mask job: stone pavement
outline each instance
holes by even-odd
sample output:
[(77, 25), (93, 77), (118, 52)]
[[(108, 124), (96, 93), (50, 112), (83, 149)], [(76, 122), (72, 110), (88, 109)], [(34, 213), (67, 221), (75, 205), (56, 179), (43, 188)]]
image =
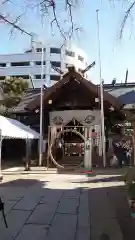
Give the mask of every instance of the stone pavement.
[(41, 174), (36, 173), (36, 174), (5, 175), (4, 180), (0, 186), (0, 193), (5, 203), (5, 211), (9, 228), (6, 229), (1, 215), (0, 228), (0, 239), (5, 240), (26, 240), (30, 239), (35, 240), (80, 240), (107, 240), (107, 238), (101, 238), (101, 235), (106, 234), (110, 237), (109, 240), (120, 240), (124, 239), (119, 223), (117, 219), (116, 212), (109, 198), (108, 197), (106, 189), (111, 189), (121, 187), (124, 183), (119, 181), (111, 180), (102, 181), (102, 178), (106, 179), (111, 176), (97, 174), (97, 175), (89, 178), (83, 175), (77, 175), (59, 174), (55, 173)]
[[(96, 177), (89, 178), (89, 198), (90, 220), (90, 225), (91, 239), (96, 240), (100, 239), (105, 240), (109, 239), (111, 240), (116, 239), (131, 240), (135, 240), (135, 220), (131, 218), (131, 216), (127, 200), (127, 194), (123, 180), (120, 175), (115, 175), (110, 172), (105, 175), (106, 170), (100, 174), (98, 173)], [(102, 234), (106, 234), (106, 238), (101, 238)], [(123, 175), (123, 170), (122, 173)]]
[(0, 239), (5, 240), (26, 240), (30, 239), (35, 240), (51, 240), (56, 239), (61, 240), (65, 239), (66, 240), (82, 240), (80, 239), (89, 240), (90, 238), (90, 226), (89, 222), (88, 199), (88, 190), (80, 187), (80, 183), (73, 183), (72, 180), (76, 181), (80, 181), (78, 177), (72, 176), (61, 175), (53, 174), (55, 175), (40, 176), (42, 175), (32, 176), (28, 175), (20, 176), (4, 176), (4, 182), (0, 186), (0, 195), (5, 203), (5, 211), (9, 228), (6, 229), (1, 215), (0, 224)]

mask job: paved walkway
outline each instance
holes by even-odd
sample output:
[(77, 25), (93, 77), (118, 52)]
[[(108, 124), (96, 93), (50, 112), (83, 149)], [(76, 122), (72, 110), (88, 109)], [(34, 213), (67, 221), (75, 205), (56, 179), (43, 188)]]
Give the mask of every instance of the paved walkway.
[[(124, 182), (116, 181), (115, 179), (110, 182), (107, 178), (111, 176), (99, 174), (89, 179), (85, 176), (81, 175), (51, 174), (40, 174), (36, 173), (35, 175), (4, 175), (4, 181), (0, 186), (0, 193), (5, 203), (5, 211), (9, 228), (6, 229), (1, 215), (0, 228), (0, 239), (5, 240), (30, 240), (28, 239), (37, 240), (76, 240), (120, 240), (124, 239), (122, 231), (116, 215), (116, 212), (109, 199), (106, 189), (118, 188)], [(107, 235), (111, 238), (105, 238)], [(101, 178), (105, 179), (103, 182)]]
[(80, 187), (80, 183), (73, 183), (72, 180), (77, 181), (83, 180), (81, 176), (69, 176), (63, 175), (52, 174), (45, 176), (41, 175), (27, 176), (28, 175), (20, 176), (4, 176), (5, 181), (1, 184), (0, 189), (0, 193), (5, 203), (5, 211), (9, 228), (6, 229), (3, 221), (1, 218), (0, 225), (0, 238), (3, 240), (10, 240), (14, 239), (19, 240), (30, 240), (28, 239), (37, 240), (52, 240), (56, 239), (61, 240), (75, 240), (73, 239), (82, 240), (89, 240), (90, 236), (88, 202), (88, 190)]

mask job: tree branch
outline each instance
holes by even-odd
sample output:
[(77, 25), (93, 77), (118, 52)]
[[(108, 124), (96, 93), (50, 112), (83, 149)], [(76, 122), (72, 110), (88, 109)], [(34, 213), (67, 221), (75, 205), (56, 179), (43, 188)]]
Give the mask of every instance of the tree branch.
[[(31, 9), (40, 7), (40, 10), (42, 14), (43, 15), (47, 13), (48, 13), (49, 9), (52, 10), (53, 18), (53, 19), (51, 22), (51, 28), (53, 24), (56, 23), (57, 28), (58, 28), (61, 35), (66, 41), (67, 37), (68, 34), (68, 38), (71, 39), (72, 36), (75, 29), (74, 25), (72, 9), (74, 6), (74, 4), (77, 4), (78, 0), (65, 0), (66, 8), (66, 12), (67, 10), (70, 18), (70, 22), (71, 28), (70, 26), (67, 32), (65, 32), (63, 28), (62, 30), (61, 24), (57, 17), (56, 6), (58, 3), (58, 1), (54, 0), (36, 0), (39, 2), (35, 3), (35, 0), (32, 1), (30, 3), (29, 0), (27, 5), (25, 1), (25, 7)], [(17, 24), (20, 19), (22, 15), (18, 16), (15, 21), (10, 21), (9, 18), (0, 13), (0, 19), (4, 21), (6, 23), (12, 26), (11, 33), (13, 33), (13, 29), (17, 29), (18, 30), (22, 33), (24, 33), (30, 36), (32, 36), (32, 34), (28, 32)], [(10, 0), (3, 0), (2, 4), (6, 4), (8, 2), (13, 2)]]
[(10, 0), (5, 0), (1, 3), (4, 4), (8, 2), (10, 2)]
[[(23, 33), (28, 35), (32, 37), (32, 34), (28, 32), (27, 31), (16, 24), (20, 18), (21, 16), (21, 15), (17, 17), (15, 21), (11, 21), (5, 16), (1, 14), (0, 15), (0, 20), (4, 20), (2, 21), (12, 26), (13, 29), (17, 29), (18, 30), (23, 34)], [(12, 29), (11, 32), (13, 31)]]
[(66, 39), (66, 38), (64, 33), (60, 26), (60, 25), (57, 18), (56, 11), (56, 6), (54, 2), (55, 1), (51, 1), (53, 2), (52, 5), (52, 9), (54, 18), (51, 23), (51, 27), (54, 22), (55, 22), (60, 32), (60, 33), (64, 39), (65, 41)]
[(130, 4), (130, 5), (126, 12), (125, 13), (124, 18), (121, 24), (120, 34), (119, 38), (121, 39), (123, 35), (124, 28), (128, 18), (131, 13), (131, 12), (135, 6), (135, 0)]
[(67, 4), (69, 10), (69, 14), (71, 23), (71, 33), (70, 31), (69, 35), (70, 40), (73, 34), (74, 28), (73, 18), (72, 11), (72, 9), (73, 5), (68, 1), (70, 0), (65, 0), (67, 1), (66, 5)]
[[(58, 20), (56, 10), (56, 1), (52, 0), (43, 0), (40, 4), (42, 8), (41, 7), (43, 13), (44, 12), (48, 12), (48, 8), (52, 8), (53, 18), (53, 20), (51, 22), (51, 28), (53, 24), (56, 23), (57, 28), (58, 28), (61, 35), (64, 39), (65, 40), (67, 39), (66, 34), (68, 34), (68, 37), (71, 39), (72, 36), (74, 31), (74, 26), (72, 10), (73, 4), (73, 0), (65, 0), (66, 7), (66, 11), (68, 11), (69, 12), (71, 27), (69, 30), (70, 31), (64, 32), (64, 31), (61, 27), (61, 25), (59, 21)], [(65, 20), (64, 22), (66, 22)], [(77, 3), (77, 0), (76, 1)]]

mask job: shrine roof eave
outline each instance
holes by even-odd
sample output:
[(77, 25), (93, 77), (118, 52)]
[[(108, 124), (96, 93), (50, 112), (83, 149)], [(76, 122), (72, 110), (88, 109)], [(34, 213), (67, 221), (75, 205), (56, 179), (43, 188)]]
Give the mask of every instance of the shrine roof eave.
[[(68, 83), (71, 81), (75, 81), (80, 83), (85, 86), (90, 93), (90, 97), (92, 93), (94, 96), (99, 98), (99, 102), (100, 100), (100, 90), (99, 86), (95, 85), (90, 81), (86, 80), (83, 76), (74, 70), (74, 67), (73, 69), (64, 75), (62, 79), (51, 87), (49, 88), (44, 90), (43, 95), (43, 99), (44, 103), (47, 103), (49, 99), (51, 99), (52, 96), (56, 94), (56, 90), (58, 94), (59, 91), (60, 93), (60, 90), (64, 84)], [(113, 106), (116, 110), (120, 110), (123, 107), (120, 101), (116, 98), (107, 92), (105, 91), (103, 91), (103, 98), (105, 102), (108, 102), (110, 106)], [(40, 106), (40, 95), (36, 97), (31, 102), (30, 101), (26, 107), (26, 108), (32, 111)]]

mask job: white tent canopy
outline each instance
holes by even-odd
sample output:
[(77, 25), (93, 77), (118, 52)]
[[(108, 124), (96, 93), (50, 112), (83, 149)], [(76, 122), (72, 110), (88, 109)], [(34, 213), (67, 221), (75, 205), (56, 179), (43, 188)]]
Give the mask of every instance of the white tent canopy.
[(39, 133), (38, 133), (30, 128), (31, 127), (27, 126), (16, 120), (4, 117), (5, 116), (0, 116), (0, 126), (1, 134), (2, 138), (10, 138), (27, 139), (39, 139), (40, 136)]

